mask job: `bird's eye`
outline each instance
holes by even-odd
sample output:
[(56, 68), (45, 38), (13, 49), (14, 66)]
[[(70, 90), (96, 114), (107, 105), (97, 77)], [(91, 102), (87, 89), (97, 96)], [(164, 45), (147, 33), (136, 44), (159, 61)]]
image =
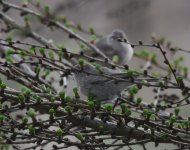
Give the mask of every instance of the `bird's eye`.
[(116, 40), (119, 42), (123, 42), (124, 41), (120, 38)]
[(125, 42), (126, 44), (127, 40), (124, 38), (119, 38), (118, 40), (117, 38), (118, 42)]

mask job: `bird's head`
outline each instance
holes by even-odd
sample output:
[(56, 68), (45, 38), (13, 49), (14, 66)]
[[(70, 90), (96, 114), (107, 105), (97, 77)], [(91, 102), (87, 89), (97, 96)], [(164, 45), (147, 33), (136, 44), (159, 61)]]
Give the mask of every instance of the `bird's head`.
[(124, 33), (125, 32), (119, 29), (114, 29), (111, 34), (110, 37), (113, 41), (120, 42), (120, 43), (123, 42), (127, 43), (128, 41), (126, 34)]

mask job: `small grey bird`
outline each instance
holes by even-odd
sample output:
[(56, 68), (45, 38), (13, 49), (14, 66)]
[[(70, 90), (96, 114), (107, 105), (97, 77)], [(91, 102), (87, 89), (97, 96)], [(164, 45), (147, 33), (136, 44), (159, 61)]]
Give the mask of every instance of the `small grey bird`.
[[(114, 77), (118, 79), (125, 79), (129, 81), (131, 79), (127, 73), (120, 70), (111, 69), (106, 67), (101, 67), (99, 71), (98, 69), (88, 62), (85, 62), (81, 71), (79, 66), (76, 67), (80, 70), (75, 70), (74, 73), (75, 78), (82, 94), (84, 94), (86, 96), (91, 96), (96, 99), (101, 101), (110, 100), (115, 100), (120, 96), (122, 91), (133, 84), (135, 84), (134, 83), (122, 81), (117, 80), (108, 78), (103, 76), (104, 75), (108, 75), (112, 77)], [(140, 82), (145, 79), (146, 80), (152, 82), (158, 81), (158, 79), (145, 77), (138, 75), (134, 75), (133, 77), (135, 80), (136, 81)], [(84, 73), (87, 72), (89, 73)]]
[[(76, 81), (80, 89), (81, 93), (85, 95), (86, 96), (91, 96), (96, 99), (99, 100), (103, 101), (104, 100), (112, 100), (117, 98), (120, 94), (123, 89), (128, 86), (128, 83), (124, 82), (121, 82), (117, 83), (113, 80), (107, 78), (100, 75), (99, 70), (96, 69), (93, 65), (89, 63), (85, 63), (82, 70), (91, 73), (93, 73), (91, 74), (88, 74), (84, 72), (80, 71), (75, 71), (74, 74)], [(107, 75), (111, 75), (115, 73), (118, 73), (118, 70), (116, 70), (110, 69), (106, 67), (102, 67), (101, 70), (102, 73)], [(98, 75), (91, 75), (96, 74)], [(76, 67), (79, 68), (79, 66)]]
[[(109, 79), (100, 75), (89, 75), (81, 71), (75, 71), (74, 74), (76, 80), (81, 92), (82, 93), (87, 96), (92, 96), (96, 99), (103, 101), (104, 100), (113, 100), (119, 97), (122, 91), (129, 86), (133, 84), (132, 83), (126, 82), (117, 82), (113, 79)], [(117, 29), (114, 29), (111, 34), (108, 35), (99, 40), (96, 44), (95, 42), (96, 47), (100, 49), (104, 54), (112, 60), (114, 56), (118, 57), (118, 64), (123, 65), (127, 64), (131, 59), (133, 55), (133, 49), (129, 43), (125, 33), (121, 30)], [(119, 70), (112, 69), (105, 67), (101, 67), (101, 70), (102, 74), (111, 75), (118, 77), (123, 77), (127, 78), (127, 74), (123, 73)], [(91, 64), (87, 62), (86, 62), (83, 67), (83, 71), (85, 71), (94, 74), (99, 74), (99, 70), (98, 70)], [(93, 51), (86, 50), (85, 53), (94, 56), (94, 57), (99, 55), (94, 53), (88, 53)], [(77, 66), (78, 70), (81, 67)]]
[[(126, 35), (123, 30), (118, 29), (114, 29), (111, 34), (108, 35), (104, 37), (95, 43), (96, 47), (100, 49), (104, 54), (112, 60), (113, 60), (113, 57), (118, 57), (118, 61), (115, 63), (122, 65), (126, 65), (131, 59), (133, 55), (133, 49), (129, 43), (129, 42)], [(96, 57), (99, 55), (97, 54), (92, 52), (92, 50), (86, 50), (85, 53), (93, 56)]]

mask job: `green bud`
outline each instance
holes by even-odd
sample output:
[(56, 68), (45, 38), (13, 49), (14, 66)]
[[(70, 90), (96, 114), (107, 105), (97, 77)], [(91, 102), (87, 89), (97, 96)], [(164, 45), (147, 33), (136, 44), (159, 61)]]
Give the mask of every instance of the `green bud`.
[(138, 105), (142, 102), (142, 98), (140, 97), (139, 96), (136, 100), (136, 102)]
[(189, 120), (184, 120), (183, 119), (182, 124), (185, 128), (189, 128)]
[(43, 56), (45, 53), (45, 48), (40, 48), (39, 51)]
[(111, 112), (113, 109), (113, 104), (109, 103), (108, 103), (104, 105), (104, 109), (109, 112)]
[(74, 89), (73, 87), (73, 91), (75, 95), (75, 98), (79, 98), (80, 97), (78, 92), (78, 88), (76, 86)]
[(148, 58), (150, 54), (148, 50), (144, 49), (141, 51), (141, 57)]
[(183, 128), (182, 124), (178, 123), (177, 126), (177, 128), (181, 129), (182, 128)]
[(29, 121), (28, 120), (25, 116), (23, 119), (22, 117), (22, 123), (25, 124)]
[(151, 62), (156, 63), (157, 62), (156, 57), (158, 56), (156, 54), (152, 54), (151, 57)]
[(65, 92), (64, 91), (60, 91), (59, 94), (59, 98), (64, 99), (65, 97)]
[(80, 58), (78, 61), (79, 64), (81, 68), (83, 67), (84, 63), (84, 59)]
[(0, 85), (0, 89), (5, 89), (6, 88), (6, 84), (5, 83), (1, 83)]
[(73, 92), (76, 93), (78, 92), (78, 88), (76, 86), (74, 89), (73, 87)]
[(179, 83), (183, 82), (183, 77), (181, 76), (177, 76), (176, 78), (177, 82), (181, 82)]
[(58, 51), (59, 60), (61, 61), (64, 56), (64, 53), (62, 51)]
[(91, 35), (91, 37), (90, 37), (92, 41), (96, 41), (96, 37), (97, 39), (96, 35)]
[(61, 43), (56, 46), (60, 49), (61, 49), (65, 48), (64, 44)]
[(170, 122), (171, 124), (170, 120), (166, 120), (165, 123), (167, 126), (170, 126)]
[(167, 134), (165, 133), (160, 133), (160, 138), (164, 140), (167, 138)]
[(35, 135), (35, 127), (34, 129), (33, 125), (30, 125), (28, 126), (29, 132), (31, 135)]
[(36, 93), (32, 93), (32, 97), (33, 99), (37, 99), (38, 95)]
[(27, 112), (28, 116), (30, 116), (32, 118), (36, 117), (35, 116), (35, 112), (31, 109)]
[(93, 62), (93, 66), (95, 66), (96, 70), (100, 71), (102, 66), (100, 64), (94, 63)]
[(25, 56), (26, 55), (24, 50), (21, 50), (19, 53), (19, 54), (23, 59)]
[(36, 95), (34, 96), (33, 97), (37, 103), (41, 103), (42, 102), (42, 98), (40, 96)]
[(49, 6), (45, 5), (47, 6), (44, 6), (44, 11), (47, 13), (49, 13), (50, 9)]
[(0, 115), (0, 121), (2, 122), (4, 119), (5, 118), (4, 115)]
[(35, 54), (36, 48), (33, 46), (31, 46), (29, 50), (31, 54)]
[(25, 95), (29, 95), (31, 92), (31, 90), (24, 86), (21, 88), (21, 90), (24, 94)]
[(128, 108), (127, 107), (126, 104), (122, 103), (121, 105), (120, 103), (120, 106), (123, 112), (124, 111)]
[(127, 108), (125, 112), (126, 115), (129, 116), (133, 113), (132, 112), (131, 109)]
[(91, 26), (89, 29), (90, 34), (95, 34), (95, 32), (93, 28)]
[(133, 70), (127, 70), (127, 75), (130, 77), (132, 77), (134, 72)]
[(50, 59), (54, 60), (54, 52), (50, 51), (48, 54)]
[(44, 72), (44, 76), (46, 77), (50, 74), (50, 70), (46, 69)]
[(180, 109), (179, 108), (175, 108), (174, 111), (176, 116), (178, 116)]
[(94, 101), (94, 97), (92, 95), (88, 95), (87, 100), (90, 101)]
[(55, 97), (51, 97), (50, 100), (51, 103), (54, 103), (55, 101)]
[(18, 96), (18, 100), (22, 103), (25, 102), (25, 98), (23, 94), (21, 92)]
[(94, 108), (95, 105), (93, 101), (88, 101), (87, 103), (88, 105), (91, 109)]
[(129, 86), (128, 90), (131, 95), (133, 95), (137, 94), (138, 90), (138, 87), (135, 85), (134, 85), (130, 87)]
[(82, 133), (77, 133), (76, 135), (76, 139), (77, 137), (80, 141), (84, 141), (84, 137)]
[(72, 100), (73, 99), (69, 96), (65, 96), (65, 101), (68, 102)]
[(40, 66), (37, 66), (35, 69), (36, 74), (39, 74), (41, 70)]
[(170, 122), (173, 123), (176, 121), (176, 115), (175, 117), (174, 115), (170, 117)]
[(5, 56), (9, 56), (15, 53), (16, 52), (12, 49), (7, 49), (6, 53), (5, 51)]
[(47, 88), (45, 84), (43, 84), (42, 83), (41, 88), (44, 92), (47, 91)]
[(150, 118), (153, 113), (148, 109), (143, 109), (143, 115), (147, 117), (148, 118)]
[(121, 108), (116, 108), (114, 111), (115, 113), (120, 114), (121, 114)]
[(13, 58), (10, 56), (6, 56), (5, 60), (6, 58), (6, 62), (11, 63), (13, 62)]
[(52, 115), (55, 113), (55, 110), (52, 108), (49, 109), (49, 114)]
[(159, 83), (158, 83), (160, 87), (163, 87), (164, 85), (164, 81), (159, 81)]
[(65, 111), (70, 113), (71, 111), (72, 113), (73, 108), (70, 106), (66, 106), (65, 109)]
[(86, 45), (84, 43), (80, 42), (80, 47), (81, 49), (85, 49), (86, 47)]
[(60, 138), (64, 135), (63, 134), (62, 128), (61, 130), (60, 128), (56, 130), (56, 135), (59, 139)]
[(28, 16), (24, 16), (24, 21), (27, 27), (28, 25), (29, 27), (29, 17)]

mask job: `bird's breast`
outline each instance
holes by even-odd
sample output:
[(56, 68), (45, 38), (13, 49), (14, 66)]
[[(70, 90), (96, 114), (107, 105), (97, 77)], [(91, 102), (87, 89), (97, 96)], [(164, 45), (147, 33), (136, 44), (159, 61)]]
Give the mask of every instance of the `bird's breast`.
[(123, 62), (120, 63), (123, 64), (123, 65), (128, 63), (132, 58), (133, 54), (133, 49), (130, 44), (124, 43), (122, 43), (122, 48), (123, 46), (121, 53), (122, 54), (121, 57), (123, 61)]

